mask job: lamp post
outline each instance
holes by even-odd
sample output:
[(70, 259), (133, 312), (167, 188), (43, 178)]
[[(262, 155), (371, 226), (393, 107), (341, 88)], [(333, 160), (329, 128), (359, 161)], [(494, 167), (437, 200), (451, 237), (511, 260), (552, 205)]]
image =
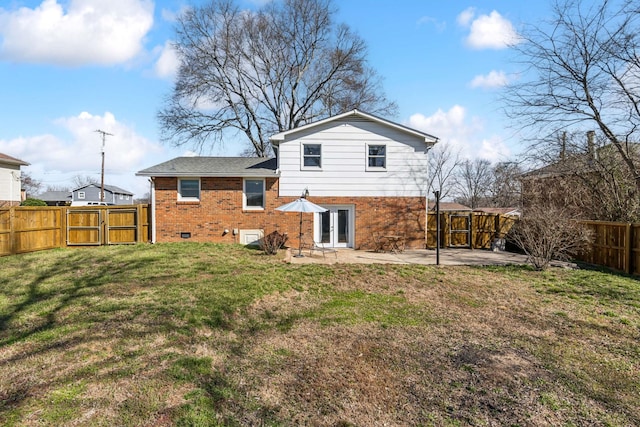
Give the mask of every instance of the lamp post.
[(439, 204), (440, 198), (440, 190), (435, 190), (434, 193), (436, 201), (435, 200), (436, 206), (436, 229), (437, 227), (436, 234), (436, 265), (440, 265), (440, 212), (439, 208), (440, 208)]

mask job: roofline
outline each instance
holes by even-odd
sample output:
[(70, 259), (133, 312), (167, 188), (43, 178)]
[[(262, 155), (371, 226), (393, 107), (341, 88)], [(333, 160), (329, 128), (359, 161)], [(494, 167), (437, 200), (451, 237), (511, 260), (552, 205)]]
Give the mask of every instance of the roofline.
[[(121, 191), (115, 190), (115, 191), (109, 188), (109, 187), (113, 188), (114, 186), (109, 184), (105, 184), (104, 187), (105, 190), (115, 194), (120, 194), (131, 195), (135, 194), (131, 192), (120, 188), (119, 190), (123, 190)], [(71, 190), (70, 193), (72, 193), (77, 191), (88, 187), (93, 186), (99, 189), (102, 188), (100, 184), (89, 183)]]
[(0, 157), (0, 163), (3, 163), (13, 165), (24, 166), (28, 166), (31, 164), (30, 163), (23, 161), (19, 159), (13, 158)]
[(270, 137), (269, 139), (271, 143), (277, 146), (281, 142), (285, 140), (287, 136), (293, 133), (305, 130), (351, 116), (359, 116), (413, 135), (424, 139), (425, 144), (435, 144), (438, 140), (438, 138), (434, 136), (399, 124), (355, 109), (350, 111), (311, 123), (289, 130), (278, 133)]
[(215, 173), (209, 172), (205, 173), (191, 172), (145, 172), (141, 171), (134, 174), (137, 176), (162, 177), (266, 177), (279, 176), (281, 172), (274, 170), (273, 171), (262, 173)]

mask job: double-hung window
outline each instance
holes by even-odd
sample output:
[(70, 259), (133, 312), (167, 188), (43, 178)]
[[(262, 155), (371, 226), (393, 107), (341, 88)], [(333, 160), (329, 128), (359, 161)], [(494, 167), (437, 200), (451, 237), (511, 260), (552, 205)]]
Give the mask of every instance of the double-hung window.
[(78, 192), (78, 199), (85, 199), (85, 192), (81, 191), (82, 192)]
[(387, 165), (386, 158), (386, 145), (381, 145), (367, 144), (367, 170), (385, 170)]
[(321, 151), (321, 144), (302, 144), (303, 150), (302, 161), (302, 165), (303, 169), (320, 169), (322, 166)]
[(248, 210), (263, 210), (265, 206), (265, 179), (244, 179), (244, 186), (243, 209)]
[(200, 180), (197, 178), (180, 178), (178, 181), (178, 201), (200, 201)]

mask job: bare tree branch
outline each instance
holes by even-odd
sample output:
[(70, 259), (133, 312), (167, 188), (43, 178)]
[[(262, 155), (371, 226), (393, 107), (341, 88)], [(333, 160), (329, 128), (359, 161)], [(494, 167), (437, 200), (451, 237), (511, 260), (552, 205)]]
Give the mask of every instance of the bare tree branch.
[(640, 2), (636, 0), (606, 0), (594, 3), (577, 0), (558, 0), (554, 5), (552, 19), (540, 26), (529, 27), (522, 35), (525, 42), (515, 47), (525, 67), (522, 79), (510, 85), (505, 93), (508, 114), (522, 128), (533, 132), (531, 151), (540, 151), (548, 148), (547, 142), (560, 132), (598, 130), (614, 150), (619, 162), (633, 179), (635, 188), (631, 197), (638, 198), (640, 194), (640, 159), (630, 151), (630, 144), (639, 142), (640, 108), (640, 66), (638, 53), (640, 49)]
[(345, 25), (334, 23), (335, 12), (331, 0), (283, 0), (271, 2), (255, 12), (240, 9), (232, 0), (212, 0), (207, 5), (190, 9), (179, 18), (175, 45), (181, 64), (174, 89), (158, 115), (162, 131), (162, 139), (178, 145), (188, 144), (200, 151), (218, 144), (228, 132), (234, 130), (244, 135), (250, 144), (254, 155), (266, 157), (270, 152), (268, 137), (274, 133), (291, 129), (312, 121), (355, 108), (386, 115), (395, 115), (396, 105), (386, 99), (381, 88), (381, 80), (367, 62), (365, 42)]

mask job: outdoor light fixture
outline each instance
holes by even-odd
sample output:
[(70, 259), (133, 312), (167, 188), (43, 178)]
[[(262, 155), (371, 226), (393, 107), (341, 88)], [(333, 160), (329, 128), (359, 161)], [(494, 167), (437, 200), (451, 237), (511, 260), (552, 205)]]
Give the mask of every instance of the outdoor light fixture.
[(309, 192), (308, 188), (305, 188), (305, 189), (302, 194), (301, 197), (306, 199), (307, 198), (309, 197)]

